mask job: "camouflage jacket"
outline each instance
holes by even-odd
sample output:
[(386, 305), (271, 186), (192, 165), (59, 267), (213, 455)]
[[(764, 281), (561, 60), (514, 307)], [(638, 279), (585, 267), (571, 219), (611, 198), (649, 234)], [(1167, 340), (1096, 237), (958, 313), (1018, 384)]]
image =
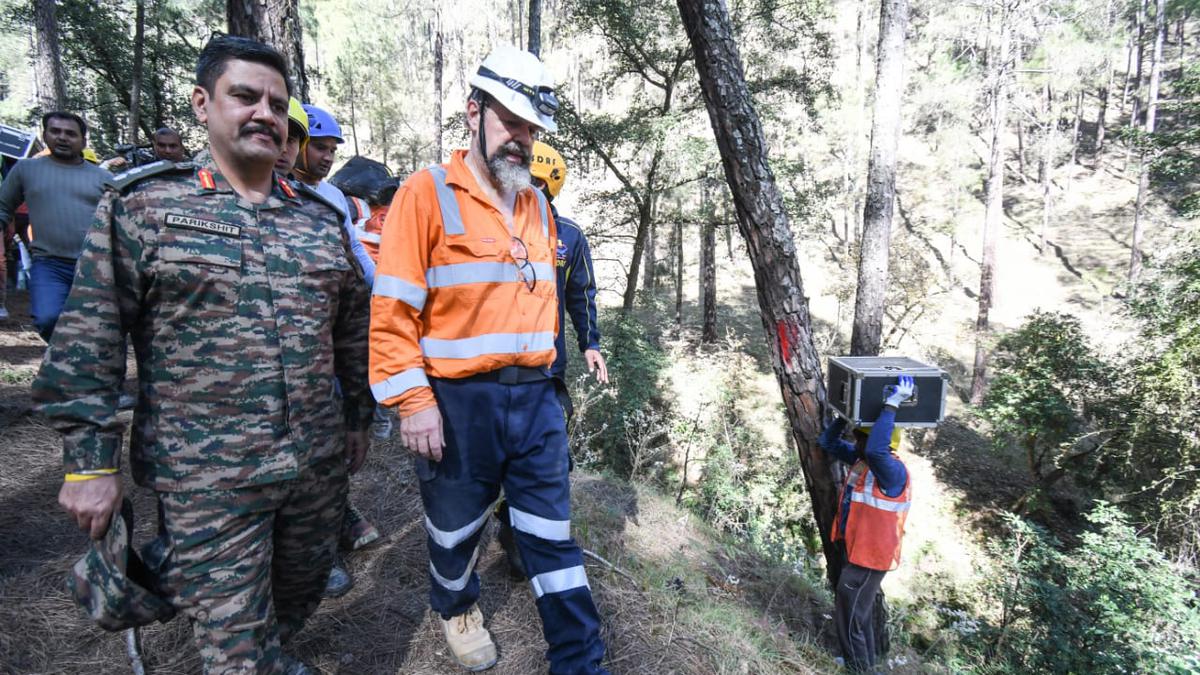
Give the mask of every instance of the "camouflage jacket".
[(138, 364), (138, 398), (131, 435), (131, 461), (136, 482), (161, 491), (227, 489), (294, 478), (302, 467), (344, 451), (345, 431), (367, 429), (374, 404), (367, 385), (369, 292), (351, 255), (339, 212), (309, 189), (277, 178), (268, 200), (255, 206), (235, 193), (206, 152), (193, 163), (159, 163), (124, 173), (108, 185), (84, 245), (71, 292), (34, 385), (34, 401), (64, 437), (64, 462), (67, 472), (118, 466), (123, 429), (116, 416), (125, 360), (125, 335), (129, 336)]

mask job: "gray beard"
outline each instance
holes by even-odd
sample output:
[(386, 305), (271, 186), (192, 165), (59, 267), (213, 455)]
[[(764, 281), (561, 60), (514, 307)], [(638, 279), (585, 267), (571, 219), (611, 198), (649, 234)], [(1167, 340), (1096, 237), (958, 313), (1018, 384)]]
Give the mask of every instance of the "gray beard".
[(531, 185), (531, 176), (528, 164), (522, 165), (513, 164), (503, 157), (502, 152), (497, 152), (487, 160), (487, 166), (490, 174), (497, 184), (500, 191), (507, 194), (515, 194)]

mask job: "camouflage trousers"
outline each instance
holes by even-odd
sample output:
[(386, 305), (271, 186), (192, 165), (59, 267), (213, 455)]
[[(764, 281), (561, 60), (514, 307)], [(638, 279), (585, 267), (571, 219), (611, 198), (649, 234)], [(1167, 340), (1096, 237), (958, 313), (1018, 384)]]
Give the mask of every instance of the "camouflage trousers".
[(163, 582), (172, 604), (190, 619), (206, 675), (268, 674), (281, 672), (280, 650), (318, 607), (331, 567), (347, 495), (347, 470), (340, 455), (307, 468), (294, 480), (240, 489), (158, 494), (162, 521), (170, 545)]

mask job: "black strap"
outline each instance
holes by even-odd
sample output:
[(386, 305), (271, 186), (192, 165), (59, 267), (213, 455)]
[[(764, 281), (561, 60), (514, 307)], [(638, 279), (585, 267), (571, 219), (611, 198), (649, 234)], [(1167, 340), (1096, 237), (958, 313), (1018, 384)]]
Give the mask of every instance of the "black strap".
[(537, 382), (550, 379), (549, 373), (544, 369), (519, 366), (508, 366), (500, 369), (474, 375), (464, 379), (477, 381), (494, 382), (511, 385)]

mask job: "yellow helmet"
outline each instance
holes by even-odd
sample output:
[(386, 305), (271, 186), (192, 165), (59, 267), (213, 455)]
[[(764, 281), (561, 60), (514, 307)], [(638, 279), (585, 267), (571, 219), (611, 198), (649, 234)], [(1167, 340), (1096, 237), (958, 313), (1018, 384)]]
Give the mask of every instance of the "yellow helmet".
[(532, 158), (530, 169), (532, 177), (540, 179), (545, 183), (552, 199), (556, 197), (561, 190), (566, 179), (567, 169), (565, 162), (560, 153), (548, 144), (537, 140), (532, 146)]
[[(889, 446), (893, 451), (898, 451), (903, 439), (903, 430), (898, 427), (893, 427), (891, 436)], [(862, 426), (855, 428), (856, 432), (868, 435), (871, 433), (872, 427), (868, 426)]]
[(296, 97), (291, 97), (289, 101), (289, 109), (288, 114), (289, 122), (294, 123), (289, 125), (289, 136), (293, 133), (292, 129), (298, 129), (299, 133), (297, 135), (302, 142), (308, 139), (308, 116), (301, 103)]
[(99, 164), (100, 160), (95, 150), (89, 147), (85, 147), (82, 151), (82, 155), (83, 159), (94, 164)]

